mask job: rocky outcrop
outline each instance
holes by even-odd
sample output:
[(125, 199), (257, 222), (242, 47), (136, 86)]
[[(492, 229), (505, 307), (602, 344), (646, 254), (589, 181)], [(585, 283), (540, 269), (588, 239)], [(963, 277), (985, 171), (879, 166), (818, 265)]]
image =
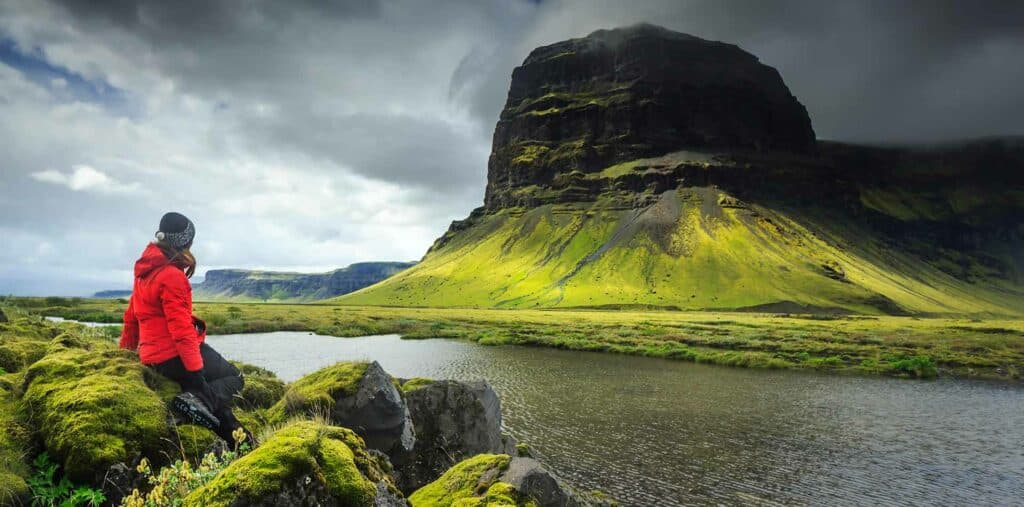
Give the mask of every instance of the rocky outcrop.
[(511, 206), (518, 191), (551, 184), (561, 178), (598, 172), (617, 164), (685, 149), (812, 152), (816, 139), (806, 110), (788, 90), (778, 72), (734, 45), (706, 40), (651, 25), (645, 24), (611, 30), (598, 30), (585, 37), (536, 48), (513, 73), (509, 93), (494, 134), (484, 206), (491, 210)]
[(353, 264), (345, 268), (325, 273), (312, 274), (231, 269), (207, 271), (203, 282), (195, 286), (195, 297), (202, 299), (283, 300), (313, 300), (324, 299), (350, 293), (378, 282), (404, 270), (416, 264), (407, 262), (367, 262)]
[(457, 462), (474, 455), (486, 453), (515, 453), (515, 442), (511, 437), (502, 434), (502, 416), (500, 400), (492, 388), (484, 381), (464, 382), (447, 380), (432, 382), (418, 382), (414, 380), (402, 384), (415, 428), (416, 443), (413, 455), (408, 462), (398, 466), (400, 490), (412, 491), (435, 479)]
[(291, 416), (322, 415), (335, 425), (351, 428), (365, 440), (369, 448), (378, 450), (396, 458), (412, 451), (415, 441), (413, 426), (409, 410), (396, 386), (396, 381), (377, 363), (354, 362), (336, 364), (302, 378), (289, 386), (282, 400), (269, 409), (268, 418), (275, 422), (282, 422)]

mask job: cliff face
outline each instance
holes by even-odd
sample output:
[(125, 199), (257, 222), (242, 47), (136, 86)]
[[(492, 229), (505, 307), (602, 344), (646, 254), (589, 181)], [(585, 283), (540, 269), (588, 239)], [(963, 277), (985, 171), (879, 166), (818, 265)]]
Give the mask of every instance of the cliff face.
[(759, 62), (757, 58), (733, 45), (709, 41), (646, 24), (627, 28), (597, 31), (584, 38), (570, 40), (535, 49), (513, 73), (508, 98), (495, 131), (484, 206), (491, 210), (516, 204), (517, 197), (532, 186), (557, 183), (635, 159), (658, 156), (685, 148), (700, 148), (808, 152), (814, 149), (815, 137), (806, 110), (789, 91), (776, 70)]
[(691, 309), (796, 309), (831, 312), (1022, 315), (1024, 303), (1024, 140), (991, 139), (928, 147), (873, 147), (816, 141), (806, 111), (788, 91), (777, 72), (739, 48), (641, 24), (538, 48), (513, 73), (508, 100), (496, 127), (484, 206), (451, 225), (418, 265), (379, 284), (341, 298), (353, 304), (502, 307), (656, 307)]
[(202, 299), (298, 300), (312, 300), (329, 298), (349, 293), (374, 284), (414, 265), (416, 263), (398, 262), (367, 262), (353, 264), (345, 268), (325, 273), (310, 274), (240, 270), (233, 269), (208, 271), (203, 282), (194, 287), (196, 297)]

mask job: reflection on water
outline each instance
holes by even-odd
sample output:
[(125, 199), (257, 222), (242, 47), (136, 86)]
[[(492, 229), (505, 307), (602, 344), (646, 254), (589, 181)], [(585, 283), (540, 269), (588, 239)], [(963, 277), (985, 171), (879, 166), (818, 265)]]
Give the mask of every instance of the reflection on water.
[(376, 359), (394, 376), (488, 380), (502, 397), (507, 429), (522, 441), (528, 442), (557, 473), (583, 489), (601, 489), (627, 505), (751, 504), (939, 504), (1004, 505), (1021, 503), (1024, 490), (1024, 388), (1010, 385), (951, 381), (920, 382), (889, 379), (829, 376), (796, 372), (734, 369), (654, 359), (538, 348), (488, 347), (448, 340), (404, 341), (393, 335), (358, 338), (334, 338), (295, 332), (215, 336), (208, 341), (228, 358), (265, 366), (289, 381), (340, 360)]
[(55, 316), (47, 316), (43, 317), (48, 321), (57, 323), (62, 322), (76, 323), (81, 324), (87, 327), (102, 327), (121, 326), (121, 323), (111, 323), (89, 322), (67, 319), (61, 317)]

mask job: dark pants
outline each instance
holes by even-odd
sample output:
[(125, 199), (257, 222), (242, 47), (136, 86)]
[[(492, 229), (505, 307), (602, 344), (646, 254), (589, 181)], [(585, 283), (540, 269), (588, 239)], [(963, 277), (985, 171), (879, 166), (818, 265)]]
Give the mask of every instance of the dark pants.
[[(241, 372), (206, 343), (201, 343), (200, 350), (204, 365), (202, 372), (209, 387), (205, 389), (195, 384), (179, 357), (152, 366), (157, 372), (179, 383), (184, 391), (192, 392), (205, 401), (222, 424), (214, 432), (230, 444), (235, 444), (231, 433), (241, 426), (233, 414), (230, 407), (233, 396), (242, 390), (244, 382)], [(207, 399), (214, 396), (214, 400)]]

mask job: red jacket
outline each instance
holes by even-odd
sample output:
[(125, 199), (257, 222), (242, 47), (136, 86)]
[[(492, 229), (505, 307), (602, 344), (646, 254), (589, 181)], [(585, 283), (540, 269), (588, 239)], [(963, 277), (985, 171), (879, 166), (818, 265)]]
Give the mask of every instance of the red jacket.
[(157, 245), (149, 244), (135, 264), (135, 278), (133, 290), (124, 318), (120, 347), (129, 350), (138, 350), (141, 362), (150, 366), (179, 356), (188, 371), (198, 371), (204, 367), (199, 347), (205, 338), (205, 323), (201, 326), (203, 331), (197, 331), (196, 322), (203, 323), (192, 315), (191, 285), (182, 268), (170, 262)]

